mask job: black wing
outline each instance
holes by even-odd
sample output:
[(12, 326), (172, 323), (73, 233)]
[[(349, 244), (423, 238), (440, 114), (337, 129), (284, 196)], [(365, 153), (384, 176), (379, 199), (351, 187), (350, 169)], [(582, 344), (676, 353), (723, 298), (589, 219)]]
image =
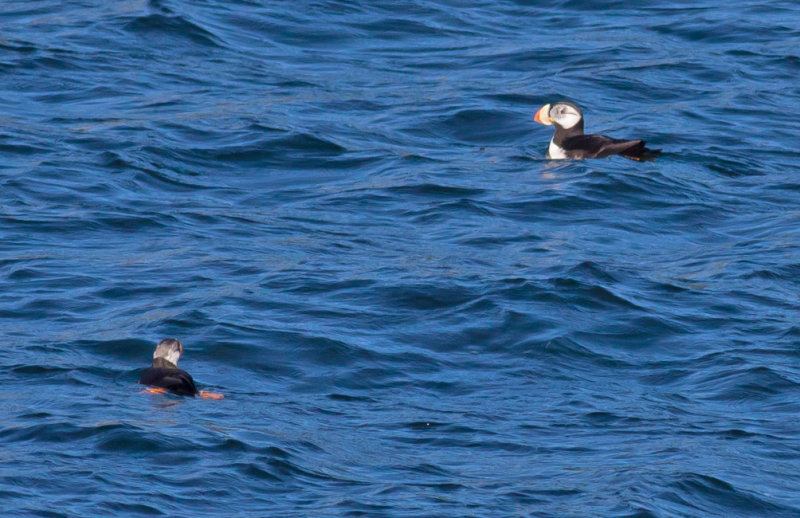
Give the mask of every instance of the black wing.
[(651, 150), (645, 147), (645, 141), (640, 139), (632, 140), (615, 139), (603, 135), (593, 134), (591, 135), (578, 135), (566, 138), (562, 145), (568, 157), (581, 159), (588, 158), (601, 158), (613, 155), (619, 155), (634, 160), (652, 160), (659, 154), (661, 150)]
[(189, 373), (181, 369), (151, 367), (142, 372), (139, 383), (142, 384), (163, 388), (178, 395), (194, 396), (198, 393), (193, 379)]

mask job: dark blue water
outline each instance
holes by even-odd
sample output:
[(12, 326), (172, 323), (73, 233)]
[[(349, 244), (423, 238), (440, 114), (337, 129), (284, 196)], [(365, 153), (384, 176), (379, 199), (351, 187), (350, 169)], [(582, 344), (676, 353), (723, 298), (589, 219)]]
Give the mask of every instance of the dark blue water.
[[(731, 517), (800, 517), (800, 149), (800, 7), (794, 1), (684, 2), (535, 2), (152, 0), (86, 1), (16, 0), (0, 6), (0, 508), (5, 516), (42, 516)], [(553, 130), (532, 122), (538, 107), (563, 98), (583, 107), (588, 131), (646, 140), (665, 154), (652, 164), (621, 159), (551, 162), (543, 157)], [(227, 394), (223, 401), (144, 395), (136, 383), (158, 340), (174, 335), (187, 345), (181, 364), (203, 388)]]

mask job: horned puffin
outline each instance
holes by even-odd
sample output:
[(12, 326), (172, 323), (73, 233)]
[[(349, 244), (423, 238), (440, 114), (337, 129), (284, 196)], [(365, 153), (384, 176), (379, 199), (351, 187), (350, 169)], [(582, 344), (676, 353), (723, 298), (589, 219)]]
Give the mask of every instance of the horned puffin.
[(187, 372), (177, 367), (178, 360), (184, 351), (184, 346), (179, 340), (172, 338), (167, 338), (160, 341), (157, 345), (154, 353), (152, 366), (142, 371), (139, 383), (153, 387), (145, 391), (156, 394), (169, 392), (180, 396), (198, 396), (210, 399), (222, 399), (224, 395), (206, 391), (198, 391), (191, 375)]
[(573, 159), (602, 158), (614, 155), (620, 155), (631, 160), (642, 161), (650, 161), (660, 154), (660, 150), (653, 150), (645, 147), (645, 141), (640, 139), (632, 140), (615, 139), (603, 135), (595, 134), (588, 135), (584, 134), (584, 124), (582, 112), (574, 103), (564, 101), (560, 101), (555, 103), (542, 106), (535, 114), (534, 121), (542, 124), (555, 126), (555, 132), (548, 149), (547, 157), (551, 159)]

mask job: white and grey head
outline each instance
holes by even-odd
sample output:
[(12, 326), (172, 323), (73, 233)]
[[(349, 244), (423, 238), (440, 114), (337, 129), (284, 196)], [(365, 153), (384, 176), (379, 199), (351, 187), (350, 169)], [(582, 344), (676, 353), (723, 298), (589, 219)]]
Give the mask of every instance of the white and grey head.
[(583, 128), (583, 119), (581, 110), (575, 104), (564, 101), (544, 105), (536, 114), (534, 118), (535, 121), (545, 125), (556, 125), (566, 130), (574, 128)]
[(179, 340), (172, 338), (167, 338), (160, 341), (157, 346), (153, 356), (156, 359), (161, 358), (176, 366), (180, 357), (184, 352), (184, 348), (182, 344)]

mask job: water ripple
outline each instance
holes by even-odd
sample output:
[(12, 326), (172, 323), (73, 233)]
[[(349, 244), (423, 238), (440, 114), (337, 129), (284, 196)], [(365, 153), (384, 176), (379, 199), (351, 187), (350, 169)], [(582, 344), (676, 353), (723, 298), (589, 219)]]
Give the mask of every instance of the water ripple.
[[(791, 2), (605, 4), (602, 10), (584, 0), (563, 0), (544, 7), (525, 2), (306, 2), (126, 0), (105, 4), (6, 1), (3, 8), (0, 197), (1, 436), (4, 442), (0, 494), (6, 514), (45, 516), (147, 515), (594, 516), (797, 516), (798, 455), (798, 229), (797, 70), (797, 6)], [(543, 156), (553, 131), (531, 120), (539, 106), (565, 97), (583, 107), (587, 131), (641, 139), (665, 151), (659, 161), (639, 164), (621, 159), (553, 162)], [(187, 347), (181, 362), (201, 387), (227, 396), (217, 401), (140, 393), (139, 372), (151, 359), (155, 340), (178, 336)]]

